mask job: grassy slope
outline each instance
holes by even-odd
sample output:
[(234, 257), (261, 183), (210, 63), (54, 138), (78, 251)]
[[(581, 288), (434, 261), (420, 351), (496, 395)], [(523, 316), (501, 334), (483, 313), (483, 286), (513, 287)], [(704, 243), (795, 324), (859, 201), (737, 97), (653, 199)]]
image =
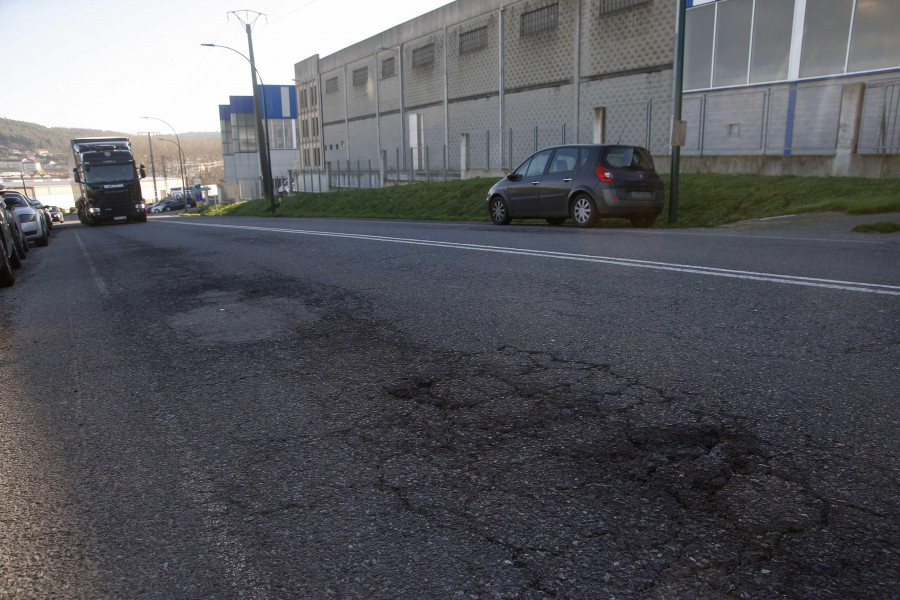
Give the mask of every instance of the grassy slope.
[[(900, 180), (876, 180), (855, 178), (782, 177), (747, 175), (682, 174), (679, 194), (678, 227), (708, 227), (741, 220), (804, 212), (837, 211), (855, 214), (872, 214), (886, 212), (900, 212)], [(487, 191), (496, 179), (473, 179), (438, 183), (423, 183), (370, 190), (354, 190), (322, 194), (303, 194), (283, 199), (276, 215), (292, 217), (340, 217), (439, 220), (486, 221), (485, 199)], [(268, 201), (257, 200), (224, 207), (223, 214), (264, 216), (271, 214)], [(659, 222), (665, 222), (665, 210)]]

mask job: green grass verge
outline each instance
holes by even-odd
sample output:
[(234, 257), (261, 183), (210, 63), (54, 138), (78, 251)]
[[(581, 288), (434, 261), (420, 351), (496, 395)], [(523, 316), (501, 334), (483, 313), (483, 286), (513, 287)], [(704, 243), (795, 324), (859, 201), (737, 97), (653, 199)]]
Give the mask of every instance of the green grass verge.
[(863, 224), (856, 226), (853, 230), (854, 232), (865, 233), (879, 233), (883, 234), (900, 232), (900, 223), (889, 221), (882, 221), (877, 223), (867, 224)]
[[(808, 212), (836, 211), (854, 214), (871, 214), (900, 211), (900, 180), (876, 180), (857, 178), (829, 178), (782, 176), (682, 174), (679, 192), (678, 227), (711, 227), (742, 220)], [(483, 178), (462, 181), (426, 182), (368, 190), (351, 190), (322, 194), (301, 194), (281, 199), (275, 216), (296, 217), (332, 217), (467, 221), (488, 221), (485, 203), (487, 190), (498, 180)], [(217, 214), (249, 216), (271, 216), (269, 201), (256, 200), (220, 207), (218, 214), (213, 207), (206, 207), (200, 214)], [(604, 225), (615, 226), (628, 222), (619, 220), (604, 220)], [(667, 207), (660, 219), (660, 224), (666, 221)]]

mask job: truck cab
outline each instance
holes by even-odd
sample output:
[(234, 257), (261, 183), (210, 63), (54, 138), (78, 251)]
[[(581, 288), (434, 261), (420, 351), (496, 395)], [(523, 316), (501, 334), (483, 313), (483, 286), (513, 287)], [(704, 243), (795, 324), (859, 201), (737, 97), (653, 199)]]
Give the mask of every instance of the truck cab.
[(76, 203), (79, 218), (84, 224), (93, 225), (102, 222), (146, 222), (145, 204), (141, 194), (140, 179), (145, 176), (144, 165), (136, 166), (128, 138), (79, 138), (72, 141), (72, 149), (75, 165), (73, 169), (75, 194), (78, 199)]

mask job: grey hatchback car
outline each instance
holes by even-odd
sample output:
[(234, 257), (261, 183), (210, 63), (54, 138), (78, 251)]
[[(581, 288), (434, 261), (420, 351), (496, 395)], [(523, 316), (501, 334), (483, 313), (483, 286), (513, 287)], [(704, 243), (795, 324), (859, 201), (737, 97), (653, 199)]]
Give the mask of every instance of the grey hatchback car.
[(656, 171), (649, 151), (638, 146), (593, 144), (557, 146), (543, 149), (528, 158), (505, 178), (494, 185), (487, 194), (486, 204), (488, 213), (494, 224), (505, 225), (515, 218), (545, 218), (550, 224), (557, 225), (570, 218), (580, 227), (594, 227), (601, 217), (620, 217), (629, 219), (634, 227), (650, 227), (663, 209), (665, 196), (663, 180)]

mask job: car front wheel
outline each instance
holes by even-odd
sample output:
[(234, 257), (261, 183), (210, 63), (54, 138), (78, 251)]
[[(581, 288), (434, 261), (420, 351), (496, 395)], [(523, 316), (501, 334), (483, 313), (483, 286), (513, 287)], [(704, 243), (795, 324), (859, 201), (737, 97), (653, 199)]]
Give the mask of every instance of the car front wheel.
[(599, 218), (597, 209), (593, 200), (585, 194), (581, 194), (575, 198), (572, 207), (572, 219), (578, 227), (586, 228), (593, 227), (597, 224)]
[(507, 225), (511, 220), (505, 200), (501, 197), (497, 196), (492, 199), (489, 205), (489, 213), (493, 223), (499, 225)]

